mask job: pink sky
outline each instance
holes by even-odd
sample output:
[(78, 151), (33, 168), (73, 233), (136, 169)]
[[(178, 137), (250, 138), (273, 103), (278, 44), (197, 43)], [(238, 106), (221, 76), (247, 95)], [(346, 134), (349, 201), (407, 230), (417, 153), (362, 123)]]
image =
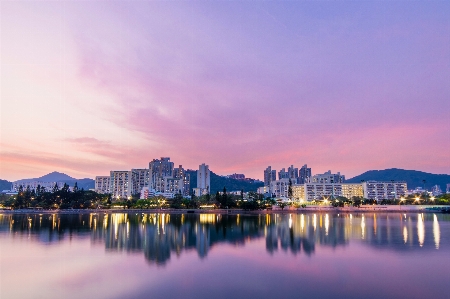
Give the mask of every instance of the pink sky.
[(278, 170), (293, 164), (299, 167), (307, 163), (314, 174), (330, 170), (352, 177), (370, 169), (400, 168), (420, 170), (435, 173), (450, 173), (450, 122), (448, 117), (450, 88), (450, 4), (444, 1), (416, 2), (243, 2), (125, 1), (107, 2), (1, 1), (1, 88), (0, 179), (14, 180), (59, 171), (78, 178), (107, 174), (111, 171), (146, 167), (152, 159), (168, 155), (175, 164), (195, 169), (204, 162), (217, 174), (244, 173), (247, 177), (262, 178), (263, 170), (269, 165)]

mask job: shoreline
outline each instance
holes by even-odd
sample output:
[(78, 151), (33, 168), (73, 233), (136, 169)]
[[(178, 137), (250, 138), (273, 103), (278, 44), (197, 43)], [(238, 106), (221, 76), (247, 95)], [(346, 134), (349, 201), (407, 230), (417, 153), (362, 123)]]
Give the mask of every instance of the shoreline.
[(442, 213), (439, 209), (446, 208), (450, 208), (450, 206), (424, 205), (418, 206), (396, 206), (364, 205), (360, 207), (336, 207), (310, 206), (303, 208), (286, 208), (283, 210), (279, 208), (268, 210), (255, 210), (233, 209), (213, 209), (209, 210), (203, 209), (97, 209), (63, 210), (43, 210), (33, 209), (11, 210), (0, 210), (0, 214), (79, 214), (102, 213), (106, 214), (121, 213), (140, 213), (191, 214), (223, 214), (227, 215), (248, 214), (252, 214), (256, 215), (263, 214), (291, 214), (314, 213), (400, 213)]

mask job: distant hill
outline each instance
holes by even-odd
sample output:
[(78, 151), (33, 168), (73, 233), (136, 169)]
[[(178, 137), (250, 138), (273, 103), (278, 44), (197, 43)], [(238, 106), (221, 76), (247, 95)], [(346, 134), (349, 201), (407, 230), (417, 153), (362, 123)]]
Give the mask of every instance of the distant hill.
[(447, 183), (450, 183), (450, 175), (444, 174), (433, 174), (420, 171), (412, 170), (408, 170), (392, 168), (393, 169), (377, 170), (371, 170), (345, 181), (351, 183), (357, 183), (362, 181), (360, 180), (369, 181), (367, 180), (385, 181), (389, 181), (393, 180), (400, 181), (406, 181), (407, 183), (408, 189), (413, 189), (417, 187), (424, 187), (423, 179), (425, 182), (425, 188), (430, 190), (432, 186), (436, 185), (440, 186), (442, 191), (445, 192)]
[(48, 182), (59, 181), (65, 181), (70, 180), (68, 181), (74, 180), (78, 180), (74, 178), (69, 176), (69, 175), (62, 173), (60, 173), (55, 171), (53, 172), (35, 179), (36, 180), (44, 181)]
[(79, 189), (84, 188), (82, 189), (87, 190), (95, 188), (95, 180), (87, 178), (81, 179), (76, 179), (69, 176), (67, 174), (61, 173), (55, 171), (49, 174), (36, 178), (18, 180), (17, 182), (24, 184), (27, 184), (25, 183), (31, 181), (54, 182), (62, 182), (67, 184), (70, 186), (74, 186), (75, 182), (77, 182), (77, 185)]
[[(257, 191), (257, 187), (262, 187), (264, 184), (261, 182), (252, 182), (240, 180), (233, 179), (220, 176), (211, 171), (211, 180), (210, 178), (211, 187), (210, 194), (214, 194), (218, 191), (223, 191), (224, 186), (227, 191), (237, 191), (244, 190), (244, 192)], [(187, 171), (190, 175), (190, 188), (197, 188), (197, 171)]]
[(10, 190), (11, 188), (12, 183), (6, 180), (1, 180), (0, 178), (0, 191), (6, 190)]

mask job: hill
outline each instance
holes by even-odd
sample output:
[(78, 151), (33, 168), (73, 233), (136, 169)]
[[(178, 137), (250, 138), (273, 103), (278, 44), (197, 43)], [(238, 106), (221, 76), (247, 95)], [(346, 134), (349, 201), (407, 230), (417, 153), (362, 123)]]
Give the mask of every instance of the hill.
[(10, 190), (12, 185), (12, 183), (6, 180), (1, 180), (0, 178), (0, 191), (6, 190)]
[(48, 174), (37, 178), (25, 179), (24, 179), (16, 181), (23, 184), (27, 184), (25, 183), (31, 181), (54, 182), (62, 182), (67, 184), (70, 186), (74, 186), (75, 182), (77, 182), (77, 186), (81, 189), (87, 190), (95, 188), (95, 180), (87, 178), (81, 179), (72, 178), (66, 174), (54, 171), (54, 172)]
[(44, 181), (48, 182), (59, 181), (65, 181), (70, 180), (68, 181), (74, 180), (78, 180), (65, 174), (54, 171), (54, 172), (48, 174), (35, 179), (36, 180)]
[[(224, 177), (218, 175), (211, 171), (210, 173), (211, 177), (210, 179), (211, 187), (210, 194), (214, 194), (218, 191), (223, 191), (224, 186), (228, 191), (237, 191), (244, 190), (244, 192), (257, 191), (257, 187), (262, 187), (264, 184), (261, 182), (254, 182), (238, 180)], [(190, 188), (197, 188), (197, 171), (191, 171), (187, 171), (190, 175)]]
[[(450, 175), (444, 174), (433, 174), (420, 171), (412, 170), (406, 170), (402, 169), (392, 168), (393, 169), (377, 170), (371, 170), (350, 179), (346, 180), (346, 182), (351, 183), (357, 183), (362, 181), (360, 180), (369, 181), (367, 180), (388, 181), (394, 180), (399, 181), (406, 181), (407, 183), (408, 189), (413, 189), (417, 187), (424, 187), (429, 190), (435, 185), (439, 185), (444, 193), (445, 192), (447, 183), (450, 183)], [(423, 180), (425, 180), (425, 185), (423, 181)]]

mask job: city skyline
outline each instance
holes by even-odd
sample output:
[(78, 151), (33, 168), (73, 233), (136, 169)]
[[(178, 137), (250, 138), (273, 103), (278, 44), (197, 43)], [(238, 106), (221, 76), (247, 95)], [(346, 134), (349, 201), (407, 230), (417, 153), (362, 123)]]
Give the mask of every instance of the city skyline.
[(58, 171), (79, 178), (106, 175), (113, 169), (145, 168), (152, 157), (170, 157), (188, 169), (195, 169), (204, 162), (217, 174), (243, 173), (249, 177), (263, 180), (263, 171), (269, 165), (278, 171), (290, 165), (308, 165), (317, 173), (340, 171), (350, 178), (372, 169), (398, 168), (450, 174), (448, 102), (450, 67), (450, 29), (448, 21), (450, 2), (366, 2), (362, 3), (244, 2), (138, 2), (92, 3), (63, 1), (59, 2), (1, 2), (1, 91), (0, 178), (12, 181)]

